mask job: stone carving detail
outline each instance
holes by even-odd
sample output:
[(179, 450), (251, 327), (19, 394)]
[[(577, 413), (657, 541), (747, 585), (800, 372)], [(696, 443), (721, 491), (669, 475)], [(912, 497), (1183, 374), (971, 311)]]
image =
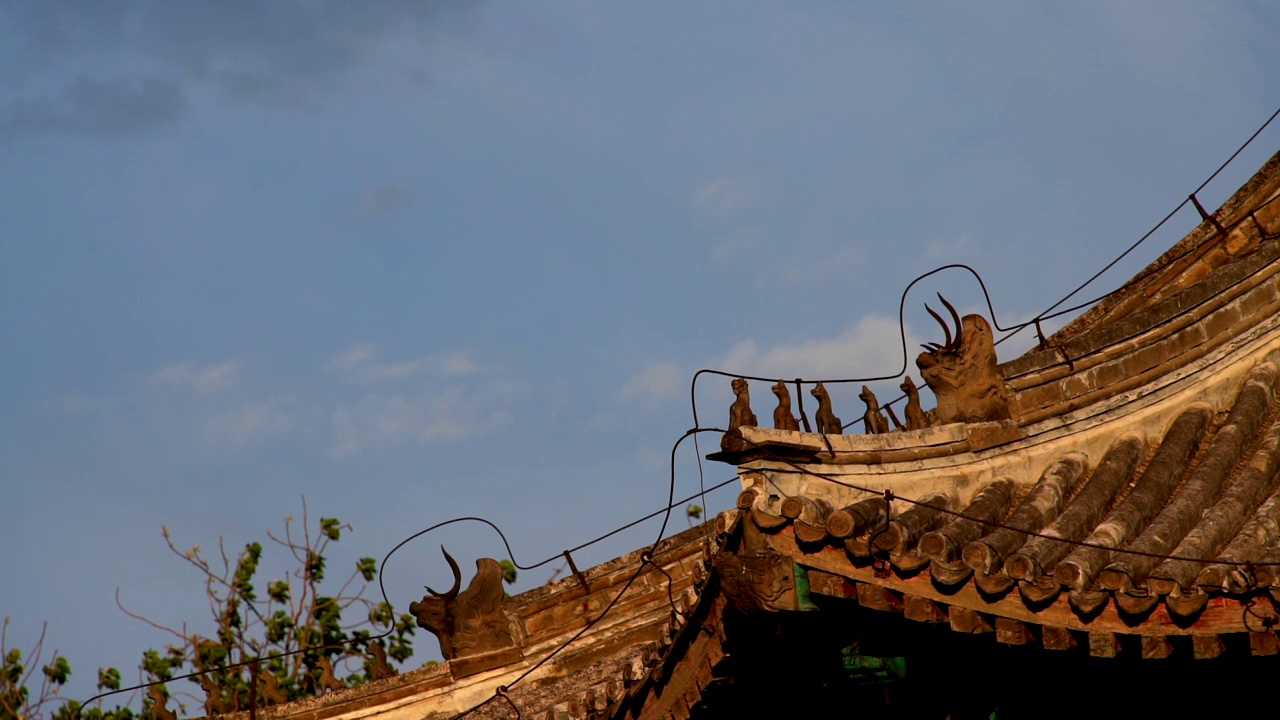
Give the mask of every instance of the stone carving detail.
[(910, 375), (904, 376), (904, 382), (900, 384), (900, 389), (906, 394), (907, 402), (905, 409), (906, 419), (905, 429), (910, 430), (923, 429), (929, 427), (929, 422), (922, 407), (918, 389)]
[(416, 616), (418, 625), (436, 635), (439, 641), (442, 655), (447, 660), (516, 646), (510, 620), (502, 608), (504, 596), (502, 567), (495, 559), (481, 558), (476, 561), (477, 573), (466, 590), (460, 592), (462, 576), (456, 561), (442, 548), (442, 552), (455, 577), (454, 587), (444, 593), (439, 593), (427, 587), (428, 594), (419, 602), (412, 602), (409, 606), (410, 613)]
[(735, 378), (731, 385), (736, 398), (730, 409), (730, 419), (728, 431), (732, 431), (744, 426), (751, 427), (757, 427), (757, 418), (751, 409), (750, 405), (749, 386), (746, 380), (741, 378)]
[(336, 677), (332, 663), (327, 655), (321, 654), (317, 662), (317, 666), (322, 671), (318, 683), (318, 694), (322, 694), (327, 691), (335, 691), (340, 690), (346, 687), (345, 683)]
[(958, 331), (954, 337), (943, 318), (926, 305), (926, 309), (942, 326), (945, 336), (944, 344), (931, 343), (925, 346), (926, 351), (917, 357), (916, 363), (924, 380), (936, 396), (938, 403), (936, 414), (938, 424), (961, 422), (973, 423), (1013, 419), (1013, 396), (998, 370), (991, 325), (981, 315), (970, 314), (961, 319), (954, 307), (939, 294), (939, 298), (948, 310)]
[(204, 705), (207, 716), (222, 714), (232, 711), (233, 708), (223, 699), (221, 691), (211, 678), (201, 673), (199, 682), (206, 695), (206, 699)]
[(380, 641), (375, 641), (369, 644), (369, 675), (371, 680), (379, 680), (388, 678), (397, 675), (397, 671), (389, 664), (387, 654), (385, 649)]
[(161, 687), (157, 685), (151, 687), (148, 691), (147, 695), (152, 701), (148, 711), (148, 715), (151, 720), (177, 720), (177, 716), (176, 712), (166, 707), (167, 697)]
[(742, 378), (737, 378), (732, 380), (731, 386), (735, 395), (735, 399), (730, 409), (729, 425), (725, 433), (721, 438), (721, 450), (726, 451), (740, 451), (746, 448), (746, 444), (738, 428), (745, 427), (754, 427), (758, 425), (756, 416), (751, 409), (750, 405), (749, 386), (746, 380)]
[(889, 432), (888, 422), (882, 413), (877, 398), (867, 385), (863, 385), (859, 397), (866, 405), (863, 417), (865, 434), (880, 434)]
[(818, 433), (833, 435), (843, 434), (843, 427), (839, 418), (834, 414), (830, 397), (822, 382), (818, 382), (811, 392), (818, 402), (818, 408), (815, 414), (815, 419)]
[(884, 406), (896, 430), (916, 430), (926, 428), (930, 426), (929, 420), (922, 408), (919, 396), (919, 391), (911, 377), (907, 375), (899, 386), (906, 396), (907, 400), (905, 409), (906, 421), (905, 425), (899, 420), (891, 404)]
[(778, 406), (774, 411), (774, 428), (780, 430), (799, 431), (799, 422), (792, 413), (789, 391), (784, 381), (780, 380), (772, 387), (772, 391), (778, 398)]
[(731, 552), (721, 551), (714, 556), (712, 563), (719, 576), (721, 588), (734, 607), (743, 612), (791, 610), (797, 609), (794, 598), (795, 580), (791, 561), (786, 556), (770, 551), (738, 555)]
[(265, 670), (260, 675), (260, 688), (259, 693), (265, 705), (272, 705), (285, 702), (287, 698), (283, 691), (279, 688), (278, 679), (270, 670)]

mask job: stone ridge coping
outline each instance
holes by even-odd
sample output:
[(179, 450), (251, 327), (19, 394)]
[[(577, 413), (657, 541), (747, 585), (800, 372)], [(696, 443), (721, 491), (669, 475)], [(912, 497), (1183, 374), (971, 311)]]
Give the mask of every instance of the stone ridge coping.
[(936, 446), (962, 442), (968, 439), (964, 423), (952, 423), (918, 430), (906, 430), (880, 434), (824, 435), (818, 433), (745, 426), (739, 428), (744, 440), (753, 445), (779, 446), (810, 450), (827, 450), (829, 445), (835, 452), (850, 451), (893, 450), (907, 447)]
[[(581, 593), (581, 584), (570, 572), (566, 577), (526, 591), (509, 599), (511, 612), (519, 615), (523, 609), (538, 604), (543, 604), (547, 599), (569, 593)], [(713, 532), (712, 523), (706, 522), (666, 538), (659, 542), (654, 552), (655, 561), (663, 561), (663, 555), (674, 552), (689, 554), (688, 548), (696, 545), (695, 541), (711, 536)], [(641, 556), (650, 548), (647, 543), (644, 547), (591, 567), (582, 572), (588, 584), (624, 569), (639, 565)], [(673, 508), (672, 517), (677, 518), (677, 512)]]
[(1190, 312), (1202, 305), (1216, 301), (1222, 303), (1230, 301), (1229, 290), (1238, 290), (1232, 296), (1247, 292), (1247, 280), (1272, 264), (1280, 257), (1280, 241), (1271, 240), (1262, 243), (1252, 252), (1219, 268), (1202, 280), (1152, 307), (1044, 350), (1034, 350), (999, 366), (1000, 373), (1008, 381), (1063, 365), (1063, 353), (1076, 361), (1169, 323), (1179, 316)]
[[(1129, 280), (1116, 292), (1070, 322), (1048, 338), (1050, 343), (1058, 344), (1069, 340), (1083, 332), (1117, 305), (1127, 300), (1140, 291), (1141, 285), (1197, 246), (1212, 238), (1217, 232), (1209, 222), (1201, 222), (1195, 229)], [(1277, 152), (1243, 185), (1212, 214), (1225, 224), (1258, 194), (1266, 191), (1269, 183), (1280, 183), (1280, 152)]]

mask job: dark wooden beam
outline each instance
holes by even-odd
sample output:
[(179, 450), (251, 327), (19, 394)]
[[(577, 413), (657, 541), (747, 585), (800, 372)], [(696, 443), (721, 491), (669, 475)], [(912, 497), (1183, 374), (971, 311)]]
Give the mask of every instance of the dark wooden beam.
[(1193, 645), (1194, 657), (1197, 659), (1210, 659), (1215, 658), (1222, 654), (1225, 649), (1224, 645), (1218, 635), (1193, 635)]
[(1109, 632), (1090, 632), (1089, 637), (1089, 643), (1090, 655), (1094, 657), (1107, 658), (1114, 658), (1120, 650), (1120, 645), (1115, 633)]
[(1172, 652), (1172, 646), (1168, 639), (1165, 635), (1145, 635), (1141, 637), (1141, 653), (1143, 659), (1160, 659), (1167, 658)]
[(1274, 631), (1267, 631), (1265, 632), (1250, 632), (1249, 635), (1251, 654), (1255, 656), (1268, 656), (1280, 654), (1280, 639)]
[(981, 634), (993, 632), (993, 627), (984, 617), (981, 613), (971, 609), (953, 605), (948, 607), (948, 615), (952, 631), (970, 634)]
[(947, 621), (949, 616), (933, 600), (913, 595), (904, 595), (903, 600), (904, 617), (913, 621), (935, 623)]
[(860, 605), (872, 609), (890, 612), (901, 612), (903, 608), (903, 603), (898, 594), (881, 586), (870, 583), (859, 583), (857, 587), (857, 597)]
[(833, 597), (848, 598), (856, 598), (856, 592), (852, 581), (841, 576), (815, 569), (807, 568), (811, 593)]
[(995, 625), (996, 640), (1001, 643), (1012, 645), (1025, 645), (1034, 639), (1027, 625), (1020, 621), (1002, 617), (996, 617)]
[(1046, 650), (1067, 650), (1076, 647), (1077, 643), (1071, 631), (1065, 628), (1054, 626), (1042, 626), (1042, 641)]

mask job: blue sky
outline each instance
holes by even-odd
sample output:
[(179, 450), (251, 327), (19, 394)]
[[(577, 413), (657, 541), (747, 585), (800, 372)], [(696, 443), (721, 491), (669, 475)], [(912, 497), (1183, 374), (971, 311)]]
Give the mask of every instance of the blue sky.
[[(558, 553), (665, 504), (669, 446), (691, 424), (687, 382), (699, 366), (784, 378), (881, 375), (899, 366), (897, 298), (912, 277), (944, 262), (968, 262), (984, 275), (1004, 324), (1034, 316), (1112, 258), (1185, 197), (1280, 104), (1280, 11), (1267, 2), (817, 3), (790, 6), (744, 3), (363, 3), (69, 2), (2, 1), (0, 7), (0, 324), (7, 350), (0, 362), (0, 545), (10, 552), (0, 611), (13, 617), (10, 644), (29, 643), (48, 619), (48, 642), (72, 660), (72, 695), (90, 695), (97, 666), (118, 665), (129, 679), (140, 652), (168, 638), (116, 610), (114, 597), (163, 623), (208, 625), (199, 577), (164, 547), (162, 523), (180, 547), (242, 546), (302, 507), (352, 523), (333, 562), (383, 554), (403, 537), (450, 516), (482, 514), (505, 528), (524, 564)], [(502, 556), (493, 534), (472, 527), (447, 529), (408, 547), (387, 566), (387, 586), (401, 609), (427, 585), (447, 585), (441, 541), (469, 568), (477, 555)], [(908, 300), (909, 347), (938, 334), (922, 305), (940, 290), (966, 312), (982, 303), (975, 284), (954, 272), (923, 282)], [(1270, 128), (1201, 197), (1214, 208), (1280, 146), (1280, 129)], [(1196, 224), (1187, 210), (1086, 294), (1114, 288)], [(652, 541), (652, 522), (579, 553), (582, 568)], [(727, 379), (698, 386), (704, 424), (723, 424), (731, 396)], [(693, 449), (681, 449), (677, 495), (699, 488)], [(856, 386), (831, 388), (845, 422), (861, 413)], [(768, 418), (773, 399), (764, 384), (752, 389), (757, 415)], [(420, 636), (414, 666), (437, 655), (433, 637)], [(545, 569), (523, 573), (518, 590), (545, 582)], [(731, 467), (707, 465), (707, 484), (732, 476)], [(729, 490), (709, 498), (713, 512), (733, 501)]]

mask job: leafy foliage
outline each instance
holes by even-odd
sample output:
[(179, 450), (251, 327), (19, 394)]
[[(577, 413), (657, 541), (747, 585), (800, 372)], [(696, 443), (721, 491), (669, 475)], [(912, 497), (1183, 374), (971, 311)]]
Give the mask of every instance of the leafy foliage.
[(176, 639), (162, 652), (152, 650), (143, 655), (143, 676), (154, 681), (166, 680), (178, 674), (202, 671), (227, 707), (248, 708), (250, 676), (247, 668), (226, 668), (259, 657), (261, 672), (272, 672), (286, 698), (291, 700), (317, 693), (322, 658), (327, 658), (347, 684), (358, 684), (369, 680), (368, 648), (374, 636), (392, 631), (383, 641), (389, 657), (404, 663), (413, 653), (411, 640), (417, 625), (408, 613), (396, 618), (388, 605), (365, 598), (366, 585), (376, 579), (377, 563), (373, 557), (362, 557), (337, 588), (326, 590), (328, 551), (352, 527), (333, 517), (321, 517), (314, 526), (309, 521), (304, 497), (302, 522), (296, 525), (293, 516), (286, 516), (281, 534), (268, 530), (267, 538), (295, 564), (295, 571), (265, 582), (265, 596), (258, 595), (261, 584), (257, 574), (264, 559), (264, 545), (250, 541), (232, 560), (221, 538), (218, 543), (219, 556), (212, 562), (197, 544), (184, 551), (175, 544), (167, 527), (163, 535), (172, 552), (202, 574), (216, 633), (211, 637), (159, 625), (131, 612), (124, 612), (169, 631)]
[[(0, 720), (71, 720), (79, 708), (79, 703), (62, 697), (61, 692), (73, 672), (69, 661), (55, 650), (49, 664), (40, 666), (47, 623), (43, 625), (39, 638), (28, 653), (26, 663), (21, 649), (7, 647), (7, 637), (10, 618), (6, 615), (0, 635)], [(125, 706), (105, 711), (99, 707), (84, 713), (85, 720), (134, 720), (133, 712)], [(119, 671), (112, 668), (99, 670), (98, 688), (118, 689), (120, 681)], [(36, 668), (41, 670), (40, 685), (34, 686)]]
[[(233, 557), (220, 537), (213, 560), (196, 543), (186, 550), (177, 547), (167, 526), (161, 530), (170, 550), (202, 575), (214, 629), (209, 636), (190, 631), (185, 623), (179, 628), (168, 627), (123, 607), (117, 592), (117, 603), (125, 614), (171, 634), (173, 641), (158, 649), (145, 650), (138, 665), (140, 683), (163, 683), (194, 672), (192, 691), (177, 693), (203, 710), (206, 689), (226, 708), (247, 709), (251, 678), (248, 667), (227, 667), (258, 659), (260, 672), (273, 674), (288, 701), (319, 693), (322, 657), (328, 659), (341, 680), (353, 686), (371, 678), (370, 643), (389, 630), (390, 634), (381, 640), (388, 657), (401, 664), (412, 658), (416, 619), (407, 613), (396, 615), (389, 604), (364, 597), (368, 584), (377, 579), (377, 560), (363, 556), (339, 586), (326, 585), (328, 550), (352, 527), (335, 518), (323, 517), (311, 527), (304, 498), (301, 524), (286, 516), (281, 534), (268, 530), (267, 537), (294, 570), (264, 583), (257, 577), (267, 549), (261, 542), (249, 542)], [(73, 672), (69, 661), (55, 652), (48, 665), (39, 665), (44, 632), (25, 660), (22, 650), (5, 646), (9, 620), (6, 616), (0, 646), (0, 720), (138, 720), (141, 716), (127, 704), (106, 710), (101, 701), (89, 708), (59, 695)], [(96, 687), (100, 692), (117, 691), (127, 685), (117, 667), (99, 668)], [(518, 572), (509, 559), (501, 562), (505, 583), (514, 583)]]

